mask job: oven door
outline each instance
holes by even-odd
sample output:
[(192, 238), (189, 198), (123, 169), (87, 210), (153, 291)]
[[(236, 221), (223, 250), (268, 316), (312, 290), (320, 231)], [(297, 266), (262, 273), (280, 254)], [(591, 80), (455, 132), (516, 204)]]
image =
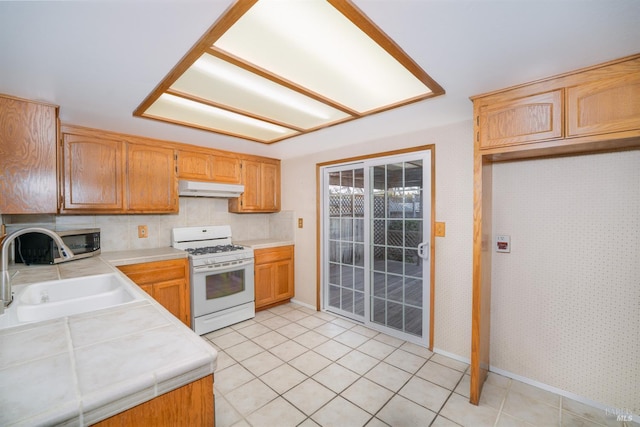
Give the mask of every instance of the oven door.
[(253, 259), (239, 261), (232, 265), (224, 267), (208, 266), (192, 267), (192, 316), (197, 317), (217, 312), (254, 301), (254, 263)]

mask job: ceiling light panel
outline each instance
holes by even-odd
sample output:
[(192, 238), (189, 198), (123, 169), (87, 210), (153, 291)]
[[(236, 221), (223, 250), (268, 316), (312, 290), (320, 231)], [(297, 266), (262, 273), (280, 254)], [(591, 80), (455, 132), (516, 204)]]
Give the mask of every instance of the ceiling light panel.
[(235, 111), (239, 111), (302, 130), (306, 130), (326, 125), (349, 118), (348, 114), (299, 93), (209, 54), (204, 54), (170, 87), (171, 91), (187, 94), (226, 107)]
[(215, 107), (169, 94), (162, 94), (154, 104), (144, 114), (152, 118), (163, 119), (200, 128), (248, 138), (254, 140), (269, 142), (296, 135), (297, 131)]
[(223, 35), (215, 42), (214, 46), (285, 78), (361, 113), (365, 113), (385, 106), (399, 103), (407, 99), (427, 95), (432, 91), (327, 1), (275, 0), (261, 0), (248, 11)]
[(263, 143), (271, 143), (371, 114), (443, 94), (444, 90), (398, 46), (348, 0), (237, 0), (202, 37), (134, 112), (134, 116), (141, 116), (239, 137)]

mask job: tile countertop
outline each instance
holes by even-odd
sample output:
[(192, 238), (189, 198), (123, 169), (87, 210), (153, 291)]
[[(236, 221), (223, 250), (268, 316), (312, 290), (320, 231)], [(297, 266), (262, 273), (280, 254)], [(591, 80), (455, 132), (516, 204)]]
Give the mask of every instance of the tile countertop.
[(281, 246), (285, 246), (294, 245), (294, 241), (289, 240), (271, 239), (260, 239), (256, 240), (234, 241), (233, 243), (237, 245), (245, 246), (249, 247), (253, 249), (262, 249)]
[(164, 248), (159, 248), (139, 250), (132, 250), (108, 252), (101, 253), (100, 257), (104, 260), (115, 266), (118, 266), (134, 264), (167, 260), (181, 258), (187, 258), (188, 255), (186, 251), (181, 250), (170, 247), (162, 247)]
[[(135, 287), (145, 298), (125, 305), (0, 330), (0, 425), (88, 425), (109, 417), (186, 384), (212, 374), (216, 366), (217, 352), (143, 291)], [(14, 278), (14, 285), (119, 271), (110, 263), (145, 262), (169, 255), (171, 247), (169, 251), (150, 250), (148, 258), (143, 256), (146, 250), (132, 252), (135, 256), (128, 258), (122, 252), (50, 266), (12, 266), (11, 270), (21, 270)], [(183, 257), (181, 253), (174, 253), (172, 258)]]

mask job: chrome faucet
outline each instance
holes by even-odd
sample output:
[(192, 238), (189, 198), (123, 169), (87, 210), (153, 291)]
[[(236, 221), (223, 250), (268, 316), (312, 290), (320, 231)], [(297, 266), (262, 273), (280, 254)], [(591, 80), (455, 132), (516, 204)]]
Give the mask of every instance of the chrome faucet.
[(61, 237), (53, 231), (44, 228), (36, 227), (31, 227), (16, 231), (6, 236), (1, 245), (1, 267), (0, 300), (3, 304), (0, 304), (0, 314), (4, 314), (4, 309), (11, 304), (13, 297), (11, 286), (11, 278), (8, 271), (8, 249), (12, 241), (16, 238), (24, 234), (38, 232), (50, 236), (56, 243), (60, 257), (66, 260), (71, 259), (74, 255), (72, 251), (65, 245)]

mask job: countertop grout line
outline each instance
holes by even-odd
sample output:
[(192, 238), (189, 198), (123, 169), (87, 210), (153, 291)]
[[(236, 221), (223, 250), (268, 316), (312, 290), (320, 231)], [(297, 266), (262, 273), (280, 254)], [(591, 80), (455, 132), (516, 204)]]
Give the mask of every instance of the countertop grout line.
[(78, 414), (80, 425), (84, 425), (83, 420), (83, 414), (84, 412), (83, 407), (82, 394), (80, 389), (80, 385), (78, 376), (76, 359), (75, 354), (75, 350), (73, 346), (73, 342), (71, 334), (71, 330), (68, 317), (66, 317), (64, 322), (65, 326), (65, 331), (70, 360), (72, 381), (74, 385), (74, 390), (76, 398), (78, 409)]
[[(72, 335), (73, 318), (90, 320), (98, 316), (87, 313), (81, 313), (76, 316), (67, 316), (42, 322), (33, 322), (33, 326), (21, 325), (22, 331), (8, 332), (11, 334), (40, 329), (45, 326), (58, 324), (55, 328), (55, 334), (40, 343), (50, 350), (57, 337), (66, 339), (66, 343), (59, 343), (58, 347), (67, 348), (35, 358), (30, 358), (29, 362), (49, 359), (53, 357), (68, 357), (69, 368), (72, 372), (63, 389), (69, 398), (63, 407), (60, 402), (49, 399), (38, 408), (42, 413), (37, 416), (50, 421), (79, 423), (83, 425), (86, 419), (84, 412), (84, 399), (91, 393), (83, 395), (80, 385), (81, 373), (78, 364), (77, 351), (99, 344), (106, 344), (115, 339), (120, 339), (152, 332), (159, 336), (163, 328), (178, 335), (194, 345), (195, 354), (186, 361), (182, 360), (167, 359), (152, 375), (154, 396), (159, 391), (158, 372), (173, 372), (167, 383), (175, 382), (175, 387), (179, 387), (180, 377), (188, 378), (195, 371), (202, 372), (209, 371), (209, 375), (213, 373), (216, 364), (215, 349), (201, 341), (198, 337), (177, 319), (173, 319), (165, 309), (146, 295), (135, 307), (140, 309), (150, 306), (159, 317), (149, 327), (145, 326), (133, 332), (127, 331), (128, 320), (115, 318), (115, 323), (119, 321), (125, 334), (75, 347)], [(119, 258), (110, 262), (100, 256), (83, 260), (77, 260), (78, 264), (64, 266), (62, 273), (59, 265), (51, 266), (51, 277), (81, 277), (96, 274), (102, 274), (103, 266), (122, 275), (117, 268), (117, 262), (127, 262)], [(181, 253), (170, 247), (152, 253), (151, 258), (180, 258)], [(89, 324), (83, 333), (90, 334), (93, 326), (94, 334), (99, 331), (99, 326)], [(8, 419), (9, 423), (25, 421), (19, 414), (15, 414), (18, 418)], [(26, 343), (27, 335), (17, 336), (19, 344)], [(16, 363), (2, 367), (3, 370), (22, 365)], [(24, 286), (38, 282), (36, 277)], [(113, 314), (124, 308), (120, 307), (112, 309)], [(99, 406), (105, 408), (116, 401)], [(4, 333), (12, 328), (1, 330), (0, 333)], [(30, 396), (20, 396), (27, 401)], [(134, 325), (140, 321), (133, 320)], [(96, 268), (101, 272), (95, 273)], [(139, 359), (145, 358), (141, 354)], [(145, 314), (144, 310), (138, 313)], [(129, 305), (126, 309), (133, 308)], [(181, 371), (188, 368), (186, 372)]]

